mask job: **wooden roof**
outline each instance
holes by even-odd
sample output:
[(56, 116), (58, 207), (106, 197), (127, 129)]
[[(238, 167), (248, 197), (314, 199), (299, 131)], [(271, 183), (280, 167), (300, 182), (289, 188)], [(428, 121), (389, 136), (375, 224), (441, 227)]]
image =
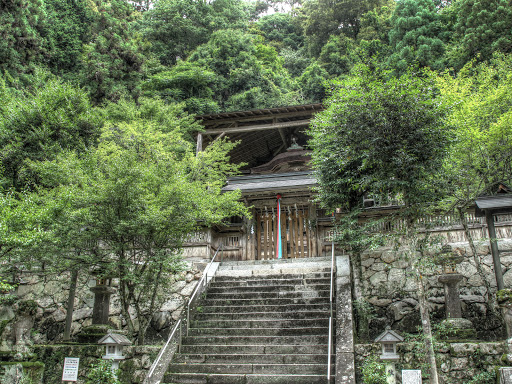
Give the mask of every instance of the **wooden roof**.
[(220, 137), (227, 137), (232, 141), (239, 141), (240, 143), (230, 154), (232, 163), (248, 163), (246, 169), (264, 164), (280, 153), (284, 152), (291, 144), (291, 137), (295, 136), (300, 145), (305, 146), (308, 139), (305, 132), (314, 114), (323, 109), (321, 104), (302, 105), (245, 111), (230, 112), (197, 116), (206, 130), (202, 134), (202, 147), (204, 148), (214, 140)]

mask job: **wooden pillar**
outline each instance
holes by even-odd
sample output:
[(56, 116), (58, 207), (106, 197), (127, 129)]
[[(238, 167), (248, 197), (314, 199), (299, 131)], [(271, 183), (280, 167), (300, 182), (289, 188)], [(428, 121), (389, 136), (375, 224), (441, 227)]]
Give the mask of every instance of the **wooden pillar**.
[(248, 231), (247, 254), (247, 260), (255, 260), (256, 258), (255, 249), (257, 245), (256, 243), (256, 239), (257, 227), (256, 229), (257, 221), (256, 211), (252, 207), (251, 212), (252, 219), (248, 221)]
[(319, 256), (319, 252), (318, 248), (319, 244), (318, 233), (317, 214), (317, 210), (315, 204), (311, 203), (309, 209), (310, 213), (309, 218), (310, 216), (310, 221), (312, 225), (311, 228), (311, 257), (317, 257)]
[(494, 268), (497, 285), (498, 290), (504, 289), (503, 275), (502, 272), (496, 234), (494, 224), (494, 216), (490, 210), (485, 210), (487, 224), (490, 241), (491, 248), (491, 252), (493, 259)]

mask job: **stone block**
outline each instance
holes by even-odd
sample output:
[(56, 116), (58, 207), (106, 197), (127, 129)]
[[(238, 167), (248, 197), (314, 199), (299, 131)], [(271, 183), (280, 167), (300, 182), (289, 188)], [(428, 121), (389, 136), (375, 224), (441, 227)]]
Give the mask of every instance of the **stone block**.
[(387, 266), (388, 265), (383, 263), (377, 262), (373, 264), (372, 264), (370, 268), (371, 270), (376, 271), (382, 271), (386, 269)]
[(371, 285), (376, 286), (383, 284), (387, 282), (387, 273), (383, 271), (379, 271), (381, 272), (377, 272), (370, 277), (370, 281)]
[(477, 269), (472, 263), (465, 261), (461, 263), (457, 266), (457, 268), (458, 272), (464, 276), (464, 277), (471, 278), (472, 276), (477, 274)]
[(372, 265), (375, 261), (375, 259), (373, 258), (369, 258), (361, 261), (361, 265), (364, 267), (368, 267)]
[(196, 281), (186, 285), (180, 292), (181, 295), (186, 296), (191, 296), (194, 291), (196, 286), (198, 282)]
[(395, 261), (397, 256), (395, 251), (393, 250), (387, 250), (383, 252), (381, 256), (381, 260), (386, 263), (389, 264)]
[(467, 356), (475, 352), (478, 348), (478, 344), (474, 343), (452, 343), (450, 347), (450, 354), (454, 356)]
[(163, 311), (172, 312), (184, 305), (184, 299), (180, 296), (175, 295), (172, 298), (163, 304), (160, 310)]
[(480, 343), (479, 346), (481, 353), (485, 355), (496, 355), (504, 353), (505, 351), (504, 345), (501, 343), (494, 342), (490, 342), (488, 343)]
[(406, 302), (400, 301), (399, 302), (395, 302), (390, 305), (389, 308), (393, 316), (395, 321), (398, 321), (402, 319), (413, 310), (412, 309)]
[(406, 277), (404, 269), (392, 268), (389, 270), (388, 277), (388, 283), (393, 284), (393, 287), (397, 285), (401, 286), (405, 283)]
[(379, 299), (379, 298), (374, 296), (374, 297), (369, 298), (368, 301), (371, 304), (376, 306), (383, 307), (387, 306), (393, 302), (389, 299)]

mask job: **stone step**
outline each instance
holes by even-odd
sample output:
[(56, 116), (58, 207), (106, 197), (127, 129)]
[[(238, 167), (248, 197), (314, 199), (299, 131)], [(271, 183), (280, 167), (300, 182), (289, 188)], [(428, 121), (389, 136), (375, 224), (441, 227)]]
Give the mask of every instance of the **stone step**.
[(316, 291), (311, 290), (291, 291), (285, 291), (275, 292), (271, 291), (261, 292), (236, 292), (232, 291), (224, 292), (215, 292), (208, 291), (206, 297), (208, 299), (217, 299), (221, 300), (236, 299), (259, 299), (282, 298), (291, 298), (326, 297), (328, 301), (330, 293), (329, 288), (325, 289)]
[[(273, 276), (273, 279), (278, 281), (288, 279), (316, 278), (326, 278), (330, 279), (330, 272), (314, 272), (316, 273), (298, 274), (290, 274), (284, 273)], [(237, 276), (218, 276), (216, 275), (214, 279), (215, 282), (222, 282), (239, 281), (241, 277)], [(247, 277), (248, 279), (255, 280), (264, 280), (269, 278), (263, 274), (262, 276), (256, 275), (252, 275)]]
[(219, 271), (234, 270), (251, 270), (255, 271), (259, 270), (276, 271), (283, 271), (281, 273), (286, 273), (286, 271), (297, 270), (307, 270), (307, 273), (312, 272), (316, 272), (328, 268), (330, 272), (331, 266), (329, 262), (321, 261), (323, 262), (306, 262), (284, 263), (274, 263), (276, 262), (265, 264), (229, 264), (221, 263), (219, 267)]
[(214, 298), (214, 299), (207, 297), (207, 299), (203, 300), (200, 305), (205, 306), (219, 306), (223, 305), (232, 306), (244, 306), (267, 305), (282, 305), (284, 306), (294, 304), (318, 304), (329, 303), (328, 297), (310, 297), (311, 295), (304, 295), (302, 296), (298, 295), (294, 298), (260, 298), (252, 299), (254, 298), (239, 299), (235, 296), (222, 298)]
[(327, 376), (322, 374), (318, 375), (300, 375), (254, 374), (214, 374), (176, 373), (174, 374), (166, 374), (163, 383), (178, 384), (327, 384), (335, 383), (332, 377), (330, 383), (327, 383)]
[(308, 319), (296, 319), (280, 320), (276, 319), (270, 320), (255, 320), (251, 319), (247, 320), (220, 320), (192, 321), (192, 328), (250, 328), (284, 328), (307, 327), (328, 327), (329, 323), (329, 318), (325, 316), (321, 317)]
[(323, 262), (327, 262), (330, 266), (331, 259), (330, 255), (325, 257), (305, 258), (287, 258), (281, 259), (259, 260), (233, 261), (222, 261), (221, 266), (246, 265), (272, 265), (277, 264), (281, 265), (288, 264), (299, 264), (297, 263), (306, 264), (311, 263), (315, 264), (319, 264)]
[(236, 336), (232, 335), (228, 336), (189, 336), (183, 338), (183, 343), (189, 345), (200, 345), (204, 344), (219, 345), (238, 345), (242, 344), (253, 345), (305, 345), (326, 344), (328, 341), (328, 334), (323, 335), (312, 335), (290, 336)]
[(199, 312), (194, 315), (193, 320), (203, 321), (210, 320), (208, 321), (225, 320), (261, 320), (268, 319), (266, 320), (275, 319), (281, 320), (302, 319), (310, 319), (329, 316), (328, 315), (327, 311), (323, 310), (317, 311), (299, 311), (287, 312), (282, 311), (276, 312), (247, 312), (225, 313), (218, 312), (218, 313)]
[(250, 318), (250, 314), (254, 312), (258, 313), (259, 312), (292, 312), (300, 310), (309, 311), (329, 311), (330, 306), (329, 303), (323, 303), (319, 304), (300, 304), (278, 305), (261, 305), (239, 306), (230, 305), (214, 306), (203, 305), (197, 309), (200, 313), (246, 313)]
[(311, 285), (330, 285), (330, 277), (324, 277), (320, 278), (308, 277), (306, 278), (291, 278), (271, 279), (267, 278), (261, 279), (257, 279), (249, 278), (225, 281), (219, 281), (215, 280), (211, 283), (210, 287), (228, 287), (259, 286), (264, 286), (269, 285), (273, 286), (290, 285), (302, 285), (306, 286)]
[(306, 291), (313, 291), (330, 290), (330, 284), (315, 284), (307, 285), (297, 284), (295, 285), (291, 284), (289, 285), (267, 285), (247, 286), (233, 287), (219, 286), (213, 285), (208, 288), (208, 294), (213, 293), (228, 293), (251, 292), (272, 292), (299, 291), (297, 292)]
[(189, 363), (174, 363), (169, 366), (168, 372), (173, 373), (196, 373), (219, 374), (322, 374), (326, 369), (324, 364), (265, 364), (223, 363), (205, 363), (201, 364)]
[(283, 274), (293, 274), (326, 273), (331, 271), (330, 265), (329, 267), (301, 267), (303, 268), (291, 267), (278, 269), (242, 268), (244, 269), (220, 268), (216, 273), (215, 277), (226, 276), (246, 277), (255, 276), (272, 276), (272, 277)]
[(190, 328), (188, 335), (191, 336), (204, 336), (208, 335), (215, 336), (226, 336), (230, 335), (235, 336), (289, 336), (312, 335), (324, 335), (328, 333), (328, 328), (326, 327), (291, 328), (279, 328), (274, 328)]
[(180, 353), (185, 354), (237, 354), (241, 355), (258, 354), (286, 354), (291, 355), (310, 354), (319, 354), (326, 353), (329, 344), (323, 344), (299, 345), (273, 345), (251, 344), (246, 344), (242, 345), (238, 344), (222, 345), (196, 344), (182, 344)]
[[(253, 354), (219, 354), (203, 353), (201, 354), (177, 354), (173, 361), (176, 363), (233, 363), (235, 362), (240, 363), (279, 364), (287, 364), (310, 363), (326, 364), (327, 360), (327, 354)], [(334, 354), (331, 359), (334, 361)]]

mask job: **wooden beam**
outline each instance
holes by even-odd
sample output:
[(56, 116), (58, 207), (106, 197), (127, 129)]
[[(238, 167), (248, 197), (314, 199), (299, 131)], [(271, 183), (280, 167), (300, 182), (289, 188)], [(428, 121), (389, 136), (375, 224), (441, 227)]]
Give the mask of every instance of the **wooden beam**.
[(270, 129), (278, 129), (294, 127), (308, 126), (312, 120), (306, 118), (305, 120), (301, 120), (269, 124), (255, 125), (228, 128), (212, 129), (206, 129), (206, 133), (211, 134), (219, 134), (224, 132), (228, 135), (231, 133), (240, 133), (258, 131)]

